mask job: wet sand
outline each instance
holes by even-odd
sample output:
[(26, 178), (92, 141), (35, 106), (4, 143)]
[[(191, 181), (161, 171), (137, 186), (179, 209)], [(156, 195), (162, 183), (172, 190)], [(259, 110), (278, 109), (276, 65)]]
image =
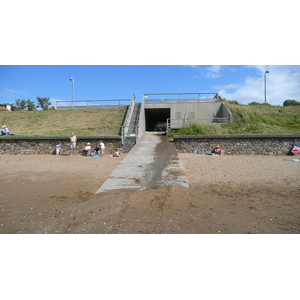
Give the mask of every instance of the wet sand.
[(143, 234), (165, 233), (166, 234), (294, 234), (300, 232), (300, 163), (292, 160), (298, 157), (278, 156), (206, 156), (195, 154), (178, 154), (189, 185), (189, 188), (176, 185), (151, 189), (139, 192), (132, 190), (118, 190), (94, 195), (101, 185), (124, 157), (114, 158), (107, 156), (99, 158), (86, 158), (79, 156), (49, 156), (45, 155), (27, 156), (0, 156), (1, 175), (0, 204), (1, 213), (0, 224), (0, 233), (11, 233), (16, 234), (29, 233), (48, 234), (71, 233), (116, 234), (120, 233)]

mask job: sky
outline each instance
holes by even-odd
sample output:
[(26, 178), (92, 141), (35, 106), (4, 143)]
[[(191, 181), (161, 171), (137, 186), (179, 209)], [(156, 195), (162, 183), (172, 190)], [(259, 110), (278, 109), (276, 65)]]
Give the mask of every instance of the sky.
[(29, 99), (37, 104), (37, 97), (49, 97), (51, 103), (54, 107), (57, 101), (72, 101), (72, 82), (70, 78), (74, 78), (74, 100), (101, 100), (130, 99), (134, 93), (138, 102), (142, 101), (142, 95), (152, 93), (217, 93), (228, 100), (235, 100), (242, 104), (247, 104), (254, 101), (264, 103), (264, 79), (265, 71), (269, 70), (266, 76), (267, 103), (274, 105), (282, 105), (286, 99), (300, 101), (300, 65), (0, 65), (0, 103), (9, 103), (14, 104), (17, 99)]

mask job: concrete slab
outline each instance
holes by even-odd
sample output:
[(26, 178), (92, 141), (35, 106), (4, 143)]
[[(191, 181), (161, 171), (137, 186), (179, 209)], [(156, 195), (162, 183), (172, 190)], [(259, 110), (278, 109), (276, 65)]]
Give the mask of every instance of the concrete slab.
[(156, 133), (145, 133), (139, 141), (126, 156), (97, 191), (96, 194), (112, 190), (121, 189), (136, 189), (140, 191), (152, 188), (176, 184), (188, 187), (188, 183), (183, 170), (176, 150), (173, 142), (164, 136)]

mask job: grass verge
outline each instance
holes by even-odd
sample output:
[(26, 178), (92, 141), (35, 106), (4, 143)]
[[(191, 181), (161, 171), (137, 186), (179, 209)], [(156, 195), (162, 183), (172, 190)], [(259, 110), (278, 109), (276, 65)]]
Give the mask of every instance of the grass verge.
[(233, 115), (233, 120), (232, 124), (210, 124), (212, 125), (201, 123), (200, 121), (180, 129), (176, 132), (169, 135), (169, 137), (176, 135), (218, 135), (249, 134), (299, 134), (300, 130), (300, 106), (290, 107), (284, 107), (265, 105), (246, 106), (242, 105), (237, 105), (226, 103), (227, 106)]
[(0, 111), (0, 126), (7, 125), (11, 133), (20, 136), (68, 136), (73, 132), (79, 136), (98, 136), (119, 135), (126, 111), (127, 107), (120, 107), (122, 108), (100, 109), (61, 110), (26, 111)]

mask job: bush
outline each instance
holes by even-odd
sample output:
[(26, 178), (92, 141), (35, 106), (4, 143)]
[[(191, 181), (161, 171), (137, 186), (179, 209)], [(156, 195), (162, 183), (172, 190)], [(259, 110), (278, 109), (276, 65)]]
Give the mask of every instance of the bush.
[(283, 106), (296, 106), (300, 105), (300, 102), (299, 102), (295, 100), (285, 100), (283, 104)]
[(166, 131), (167, 125), (167, 123), (165, 122), (158, 122), (154, 127), (154, 131)]
[(247, 104), (249, 105), (260, 105), (262, 103), (260, 103), (253, 101), (255, 102), (251, 102)]
[(231, 104), (238, 105), (239, 105), (239, 102), (236, 100), (228, 100), (227, 102)]

